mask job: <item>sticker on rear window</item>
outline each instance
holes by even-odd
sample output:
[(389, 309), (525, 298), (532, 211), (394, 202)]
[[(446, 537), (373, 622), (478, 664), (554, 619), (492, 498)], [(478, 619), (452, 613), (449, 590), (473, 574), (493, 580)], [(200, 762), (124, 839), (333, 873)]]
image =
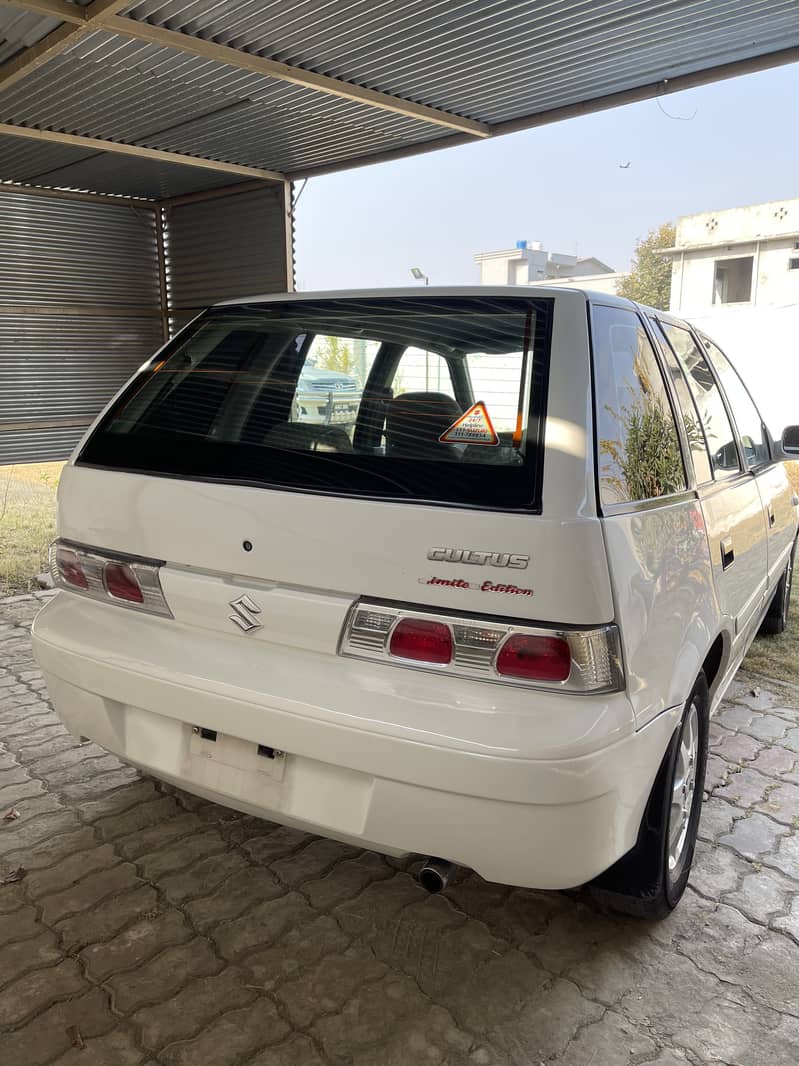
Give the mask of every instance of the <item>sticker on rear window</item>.
[(439, 442), (444, 443), (485, 445), (494, 446), (499, 445), (499, 438), (494, 428), (485, 405), (482, 401), (478, 401), (456, 420), (439, 438)]

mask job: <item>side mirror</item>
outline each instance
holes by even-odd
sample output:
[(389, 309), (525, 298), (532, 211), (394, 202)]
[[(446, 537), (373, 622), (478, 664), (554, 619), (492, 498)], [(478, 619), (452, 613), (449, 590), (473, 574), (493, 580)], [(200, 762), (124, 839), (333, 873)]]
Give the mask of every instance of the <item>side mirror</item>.
[(799, 425), (791, 425), (786, 427), (779, 442), (776, 442), (774, 450), (776, 458), (787, 460), (799, 460)]

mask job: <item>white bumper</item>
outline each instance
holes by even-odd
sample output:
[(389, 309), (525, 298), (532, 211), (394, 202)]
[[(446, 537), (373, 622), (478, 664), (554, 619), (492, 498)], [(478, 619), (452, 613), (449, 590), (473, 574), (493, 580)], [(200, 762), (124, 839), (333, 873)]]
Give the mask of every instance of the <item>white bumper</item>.
[[(40, 612), (33, 629), (34, 649), (58, 714), (72, 733), (89, 737), (123, 759), (187, 790), (249, 813), (392, 854), (417, 853), (441, 857), (471, 868), (490, 881), (552, 890), (585, 884), (633, 846), (647, 798), (680, 710), (665, 712), (637, 733), (619, 726), (633, 717), (625, 695), (591, 698), (518, 691), (479, 682), (459, 682), (277, 646), (256, 656), (245, 640), (209, 634), (62, 594)], [(258, 744), (287, 752), (285, 759), (270, 760), (256, 754)], [(216, 730), (218, 743), (201, 742), (193, 726)], [(491, 744), (486, 744), (485, 715), (495, 725)]]

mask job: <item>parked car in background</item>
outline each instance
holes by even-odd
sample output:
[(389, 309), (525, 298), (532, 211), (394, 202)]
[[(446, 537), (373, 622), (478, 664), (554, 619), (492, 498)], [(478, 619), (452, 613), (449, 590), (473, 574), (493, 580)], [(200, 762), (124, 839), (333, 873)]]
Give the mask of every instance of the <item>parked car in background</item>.
[[(37, 615), (32, 640), (55, 707), (67, 727), (163, 780), (237, 809), (387, 853), (429, 855), (421, 879), (431, 890), (444, 887), (453, 863), (473, 868), (489, 880), (545, 890), (590, 884), (613, 907), (658, 918), (676, 905), (689, 877), (702, 799), (709, 723), (756, 632), (783, 630), (789, 606), (799, 501), (788, 484), (783, 459), (799, 456), (799, 426), (772, 440), (743, 382), (714, 343), (674, 317), (615, 297), (570, 289), (481, 288), (277, 295), (211, 308), (142, 368), (93, 426), (62, 474), (52, 572), (61, 592)], [(365, 387), (330, 387), (348, 378), (307, 366), (312, 344), (340, 345), (353, 339), (370, 345)], [(353, 422), (347, 430), (335, 416), (339, 390)]]
[(298, 381), (295, 396), (293, 417), (298, 421), (326, 425), (350, 425), (354, 423), (358, 412), (361, 392), (358, 382), (352, 377), (342, 373), (312, 366), (304, 366)]

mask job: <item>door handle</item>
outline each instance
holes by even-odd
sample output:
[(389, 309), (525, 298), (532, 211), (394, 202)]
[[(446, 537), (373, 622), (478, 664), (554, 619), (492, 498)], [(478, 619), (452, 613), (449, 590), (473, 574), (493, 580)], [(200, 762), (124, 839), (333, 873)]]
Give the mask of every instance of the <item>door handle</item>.
[(769, 527), (773, 527), (776, 521), (773, 507), (770, 503), (767, 508), (769, 523)]
[(721, 553), (722, 569), (725, 570), (734, 562), (734, 555), (733, 542), (731, 536), (721, 541), (720, 547), (721, 549)]

